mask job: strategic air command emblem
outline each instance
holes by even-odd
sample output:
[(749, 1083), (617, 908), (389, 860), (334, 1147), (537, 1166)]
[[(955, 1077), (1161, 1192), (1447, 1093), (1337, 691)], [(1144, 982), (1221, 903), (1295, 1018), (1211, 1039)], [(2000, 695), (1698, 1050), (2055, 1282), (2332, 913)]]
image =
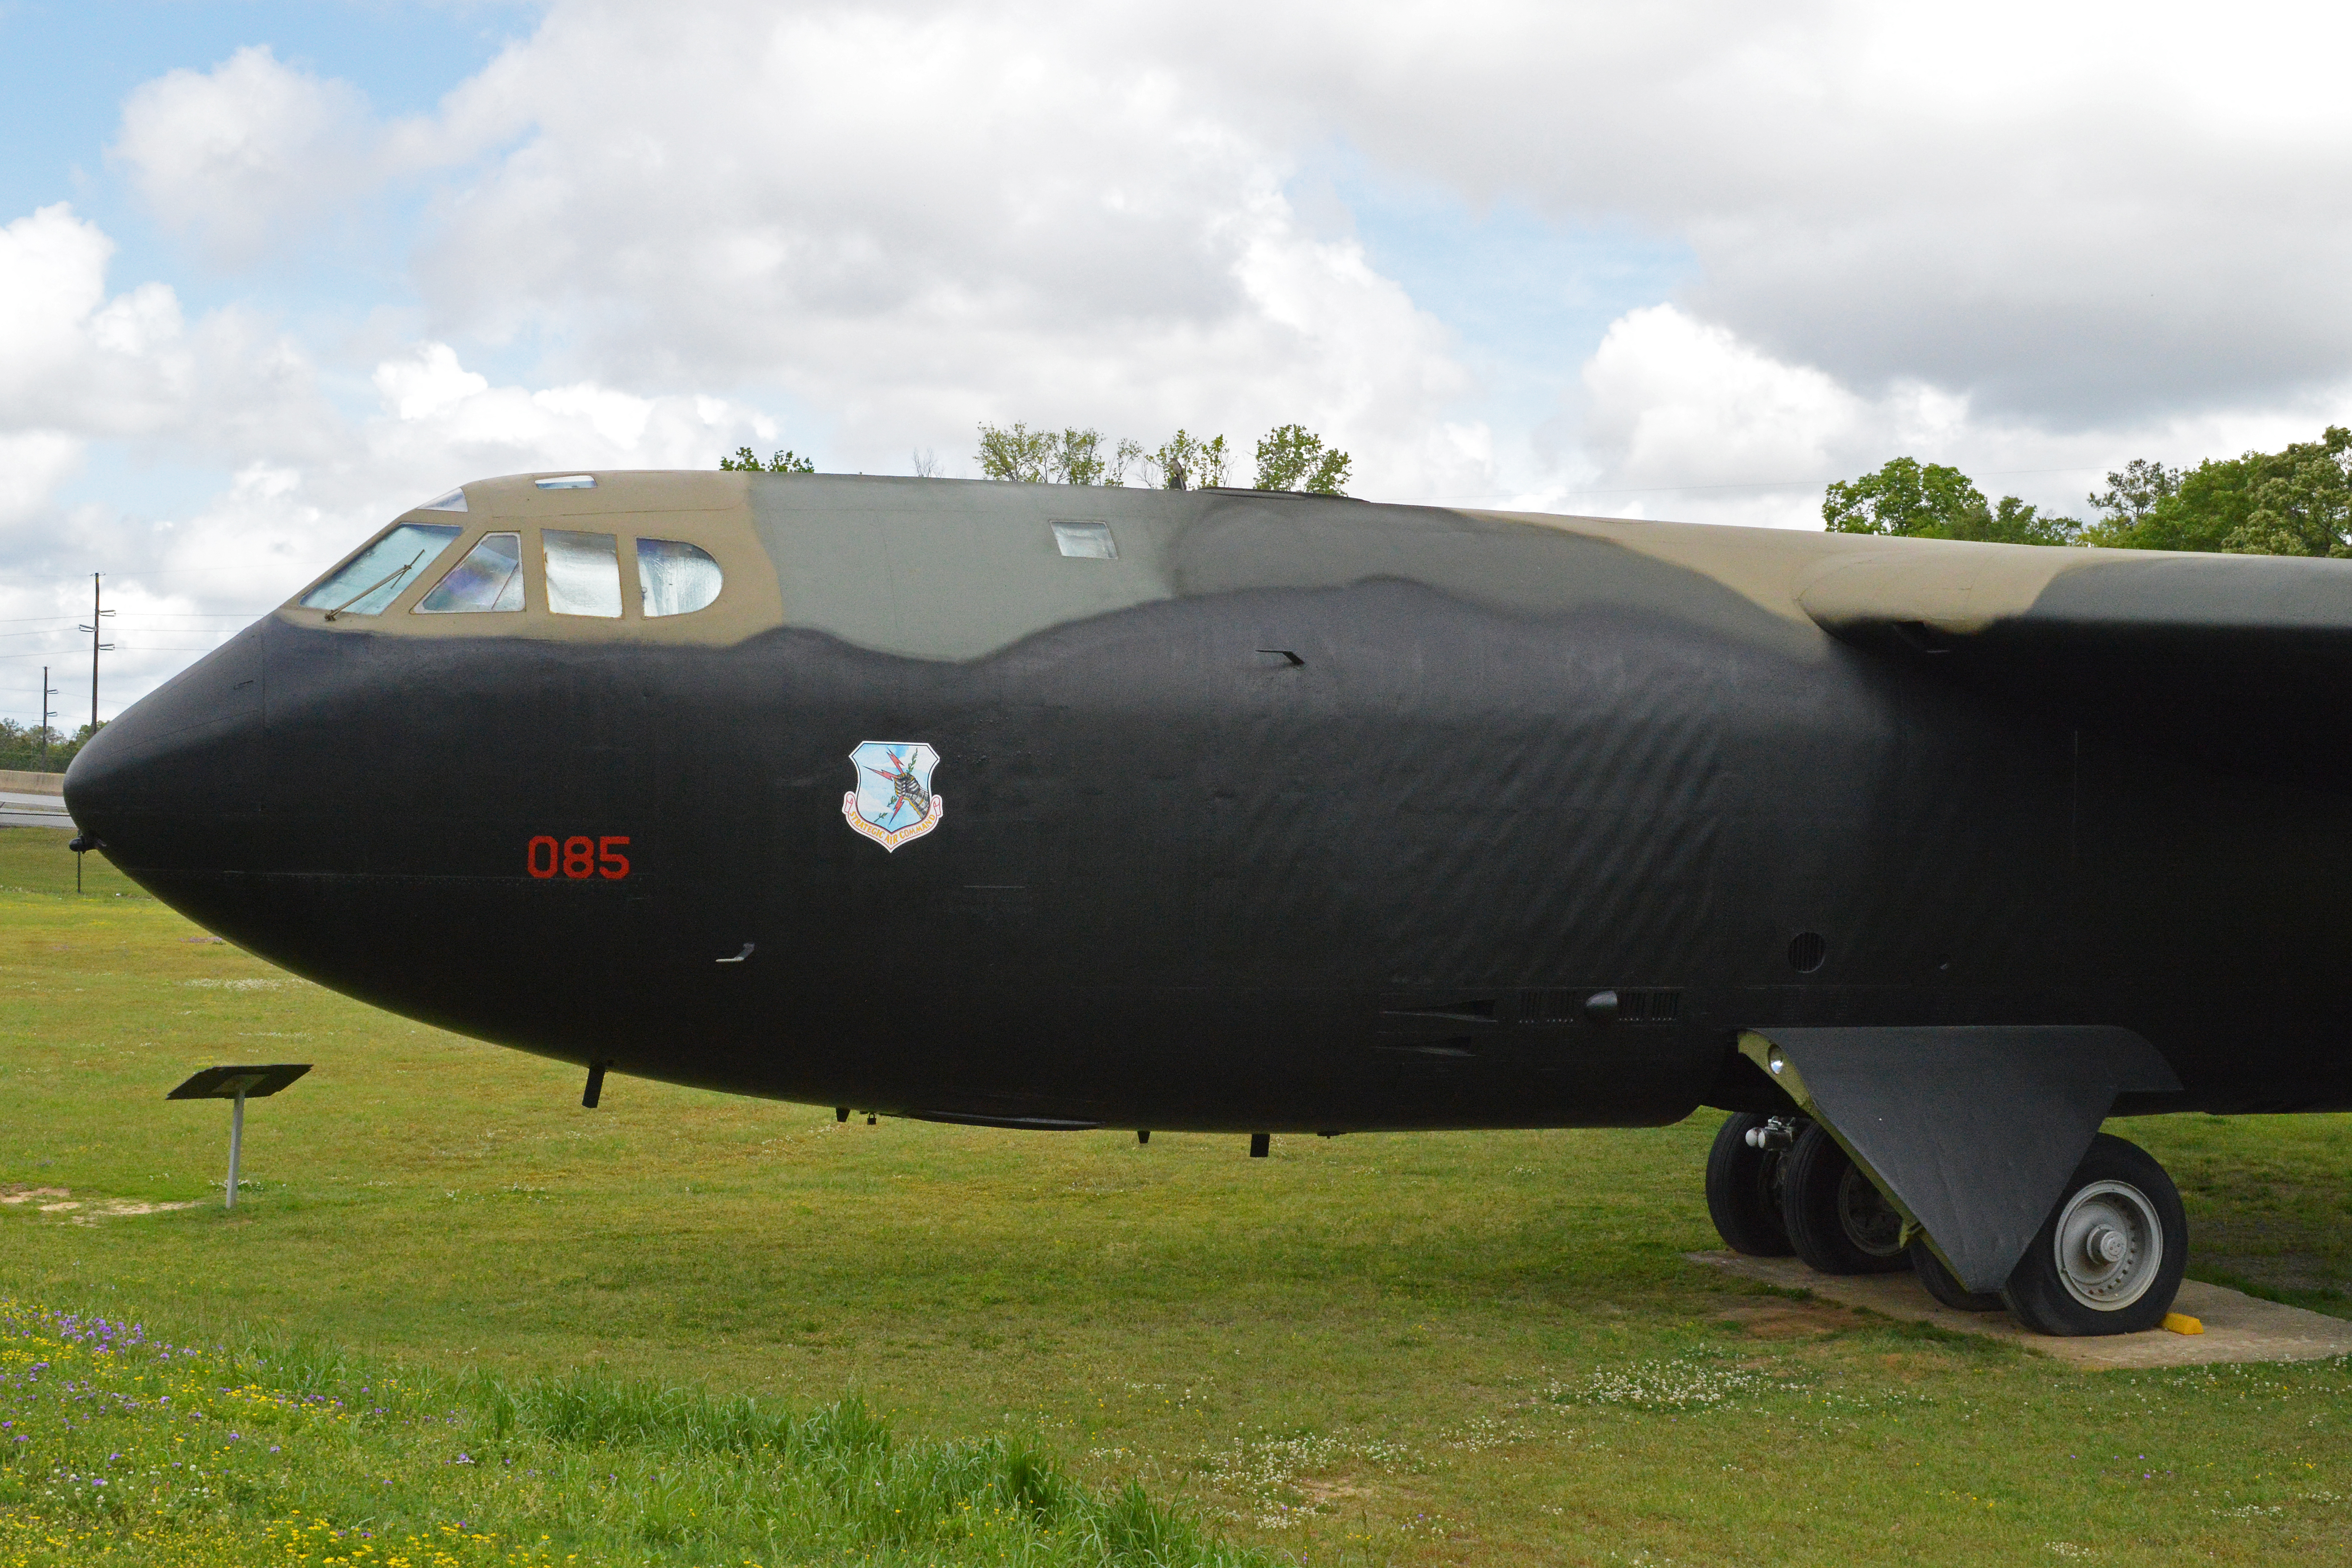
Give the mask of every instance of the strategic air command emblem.
[(930, 789), (931, 774), (939, 761), (938, 753), (926, 742), (864, 742), (848, 755), (856, 771), (856, 788), (844, 797), (843, 811), (849, 826), (890, 851), (930, 832), (943, 818), (944, 800)]

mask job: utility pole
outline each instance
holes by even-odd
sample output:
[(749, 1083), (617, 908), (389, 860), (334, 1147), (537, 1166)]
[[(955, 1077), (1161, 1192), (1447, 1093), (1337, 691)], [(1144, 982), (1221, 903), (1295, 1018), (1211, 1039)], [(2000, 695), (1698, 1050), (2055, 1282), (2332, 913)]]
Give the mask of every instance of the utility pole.
[(49, 736), (50, 721), (53, 714), (48, 699), (58, 694), (58, 689), (49, 686), (50, 667), (43, 667), (41, 685), (41, 715), (38, 742), (40, 762), (45, 763)]
[(90, 731), (93, 736), (99, 722), (99, 690), (100, 654), (103, 651), (111, 651), (114, 645), (104, 644), (100, 640), (104, 617), (114, 615), (113, 611), (100, 608), (100, 574), (93, 573), (93, 622), (79, 628), (92, 635)]

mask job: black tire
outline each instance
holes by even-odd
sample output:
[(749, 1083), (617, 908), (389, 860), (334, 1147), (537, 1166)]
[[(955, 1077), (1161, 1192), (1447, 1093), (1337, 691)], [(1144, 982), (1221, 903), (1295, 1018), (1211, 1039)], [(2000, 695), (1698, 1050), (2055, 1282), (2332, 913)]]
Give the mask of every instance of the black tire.
[(2136, 1144), (2103, 1133), (2097, 1137), (2001, 1292), (2003, 1300), (2022, 1323), (2038, 1332), (2062, 1336), (2111, 1335), (2158, 1328), (2177, 1295), (2187, 1258), (2187, 1220), (2177, 1189), (2159, 1164)]
[(1820, 1123), (1811, 1123), (1800, 1134), (1783, 1159), (1780, 1173), (1783, 1224), (1796, 1256), (1818, 1271), (1836, 1276), (1891, 1272), (1910, 1267), (1901, 1239), (1901, 1218)]
[(1922, 1286), (1941, 1304), (1961, 1311), (1984, 1312), (2002, 1310), (2006, 1304), (1999, 1291), (1969, 1292), (1923, 1240), (1913, 1240), (1908, 1249), (1911, 1264)]
[(1720, 1127), (1706, 1163), (1705, 1186), (1708, 1213), (1722, 1240), (1736, 1252), (1755, 1257), (1788, 1256), (1792, 1248), (1780, 1215), (1779, 1177), (1783, 1151), (1750, 1148), (1746, 1134), (1771, 1120), (1761, 1113), (1743, 1112), (1731, 1115)]

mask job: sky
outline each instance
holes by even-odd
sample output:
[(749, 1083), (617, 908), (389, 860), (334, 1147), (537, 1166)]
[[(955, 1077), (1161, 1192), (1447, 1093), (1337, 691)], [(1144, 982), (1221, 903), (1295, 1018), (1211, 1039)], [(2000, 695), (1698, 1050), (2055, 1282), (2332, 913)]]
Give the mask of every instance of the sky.
[(108, 717), (303, 585), (394, 514), (471, 479), (544, 468), (710, 467), (738, 446), (799, 450), (826, 471), (972, 475), (979, 422), (1087, 426), (1156, 446), (1180, 427), (1250, 451), (1265, 429), (1300, 422), (1354, 457), (1353, 492), (1373, 499), (1818, 529), (1822, 486), (1906, 454), (2077, 517), (2105, 472), (2138, 457), (2180, 465), (2311, 437), (2352, 412), (2352, 106), (2338, 82), (2352, 18), (2310, 5), (1584, 4), (1584, 0), (1126, 5), (762, 0), (0, 1), (0, 717), (37, 720), (44, 663), (67, 729), (89, 716), (90, 574), (101, 574), (109, 615), (97, 709)]

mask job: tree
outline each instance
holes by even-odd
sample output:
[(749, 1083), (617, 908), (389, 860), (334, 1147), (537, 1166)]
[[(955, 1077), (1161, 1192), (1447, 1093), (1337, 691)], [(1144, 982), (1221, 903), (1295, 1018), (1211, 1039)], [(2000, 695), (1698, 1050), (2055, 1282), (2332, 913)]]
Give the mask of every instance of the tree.
[(1295, 424), (1279, 426), (1260, 438), (1256, 447), (1255, 489), (1273, 490), (1296, 490), (1331, 495), (1343, 494), (1352, 463), (1349, 455), (1335, 448), (1327, 449), (1321, 437)]
[[(1033, 432), (1022, 422), (1002, 426), (981, 423), (977, 462), (984, 478), (1013, 482), (1121, 486), (1132, 471), (1146, 486), (1181, 490), (1224, 486), (1233, 454), (1223, 434), (1202, 440), (1181, 428), (1158, 448), (1149, 450), (1129, 437), (1108, 445), (1100, 432), (1090, 427)], [(1328, 447), (1320, 437), (1296, 424), (1279, 426), (1261, 438), (1256, 447), (1256, 489), (1343, 494), (1353, 466), (1349, 454)]]
[[(2291, 444), (2279, 453), (2245, 452), (2236, 458), (2206, 460), (2185, 473), (2139, 458), (2110, 476), (2110, 492), (2090, 498), (2108, 516), (2092, 531), (2093, 542), (2125, 548), (2344, 557), (2352, 553), (2352, 429), (2329, 426), (2317, 441)], [(2139, 485), (2128, 493), (2123, 481), (2137, 479)]]
[(2105, 517), (2091, 526), (2105, 543), (2108, 531), (2126, 531), (2150, 519), (2158, 504), (2179, 493), (2182, 471), (2144, 458), (2130, 460), (2122, 470), (2110, 470), (2106, 476), (2108, 489), (2086, 495), (2088, 504)]
[(1017, 422), (1005, 428), (982, 422), (978, 427), (980, 447), (975, 458), (983, 478), (1003, 481), (1041, 483), (1046, 479), (1056, 437), (1046, 432), (1031, 433), (1024, 425)]
[(1887, 461), (1877, 472), (1829, 485), (1822, 506), (1823, 521), (1829, 531), (2048, 545), (2074, 543), (2084, 526), (2075, 519), (2047, 514), (2014, 497), (2004, 496), (1995, 507), (1959, 469), (1941, 465), (1924, 465), (1906, 456)]
[(1056, 443), (1048, 467), (1051, 477), (1058, 482), (1077, 485), (1096, 485), (1105, 482), (1107, 464), (1102, 453), (1102, 437), (1097, 430), (1065, 428)]
[(1021, 422), (1003, 428), (983, 422), (978, 426), (980, 445), (977, 459), (983, 478), (1011, 482), (1059, 483), (1085, 486), (1123, 484), (1128, 468), (1143, 457), (1139, 444), (1121, 438), (1106, 457), (1102, 434), (1092, 427), (1032, 432)]
[(0, 769), (32, 772), (62, 773), (94, 731), (86, 722), (69, 738), (54, 727), (45, 731), (38, 725), (23, 725), (12, 720), (0, 719)]
[(769, 462), (763, 465), (750, 447), (740, 447), (734, 457), (722, 457), (719, 467), (722, 470), (756, 472), (764, 471), (782, 473), (814, 473), (814, 462), (790, 450), (777, 451)]
[(1143, 458), (1144, 472), (1161, 488), (1177, 490), (1223, 486), (1230, 454), (1222, 434), (1205, 441), (1197, 440), (1181, 428), (1156, 451)]
[(2272, 462), (2252, 489), (2252, 507), (2247, 519), (2224, 540), (2223, 551), (2237, 553), (2352, 557), (2352, 491), (2342, 454), (2311, 443), (2290, 448), (2287, 463)]

